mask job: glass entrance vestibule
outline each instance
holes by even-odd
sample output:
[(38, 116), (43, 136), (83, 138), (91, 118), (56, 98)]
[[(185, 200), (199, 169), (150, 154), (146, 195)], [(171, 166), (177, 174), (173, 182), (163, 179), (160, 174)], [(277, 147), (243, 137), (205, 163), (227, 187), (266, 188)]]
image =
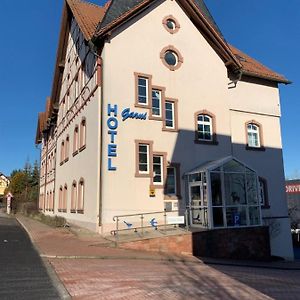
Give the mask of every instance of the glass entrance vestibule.
[(188, 197), (187, 204), (190, 212), (189, 216), (191, 225), (197, 227), (202, 227), (212, 229), (217, 228), (259, 226), (262, 224), (259, 194), (259, 188), (258, 177), (255, 171), (233, 157), (227, 157), (216, 161), (209, 162), (185, 174), (185, 179)]

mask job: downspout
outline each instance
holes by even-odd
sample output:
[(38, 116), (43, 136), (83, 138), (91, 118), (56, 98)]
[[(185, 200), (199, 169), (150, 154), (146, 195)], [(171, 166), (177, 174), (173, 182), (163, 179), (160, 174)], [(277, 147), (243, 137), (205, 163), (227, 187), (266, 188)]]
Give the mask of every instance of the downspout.
[[(232, 81), (228, 83), (228, 89), (231, 89), (236, 88), (238, 81), (240, 81), (242, 77), (243, 74), (242, 69), (238, 69), (236, 78), (232, 80)], [(231, 116), (231, 112), (229, 109), (230, 115), (230, 119), (229, 117), (230, 123), (230, 141), (231, 145), (230, 146), (231, 156), (234, 156), (234, 152), (232, 140), (232, 123)]]
[(104, 130), (103, 126), (104, 122), (104, 97), (103, 86), (104, 88), (103, 79), (103, 60), (100, 56), (98, 59), (100, 60), (101, 65), (99, 66), (101, 69), (101, 91), (100, 98), (101, 96), (100, 102), (101, 100), (100, 106), (101, 104), (100, 114), (101, 112), (100, 121), (101, 119), (100, 128), (100, 174), (99, 193), (99, 221), (98, 225), (101, 226), (102, 224), (102, 203), (103, 203), (102, 199), (102, 194), (103, 178), (102, 174), (103, 168), (103, 157), (104, 141), (103, 134)]
[(104, 147), (103, 146), (104, 143), (103, 138), (103, 130), (104, 132), (103, 125), (104, 104), (103, 97), (104, 99), (103, 86), (103, 60), (101, 56), (99, 54), (103, 48), (104, 47), (97, 47), (91, 39), (88, 44), (92, 53), (97, 57), (97, 81), (98, 87), (101, 87), (100, 96), (100, 143), (99, 164), (100, 173), (99, 184), (99, 197), (98, 218), (98, 226), (100, 227), (102, 224), (102, 189), (103, 181), (102, 177), (103, 161), (102, 156)]
[(45, 184), (44, 191), (43, 208), (43, 214), (45, 211), (45, 205), (47, 185), (47, 177), (48, 167), (47, 169), (48, 163), (48, 148), (49, 136), (47, 131), (46, 136), (47, 136), (46, 151), (45, 168)]

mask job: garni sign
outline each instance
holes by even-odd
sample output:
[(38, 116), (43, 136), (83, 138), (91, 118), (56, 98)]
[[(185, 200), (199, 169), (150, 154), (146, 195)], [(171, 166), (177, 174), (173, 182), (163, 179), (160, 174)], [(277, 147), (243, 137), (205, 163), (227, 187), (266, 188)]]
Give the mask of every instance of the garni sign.
[(286, 193), (291, 194), (300, 194), (300, 184), (286, 184)]
[[(115, 105), (109, 104), (108, 103), (107, 110), (107, 116), (108, 114), (107, 125), (108, 129), (107, 133), (109, 136), (108, 153), (107, 151), (108, 159), (108, 171), (115, 171), (118, 169), (117, 168), (114, 164), (114, 163), (113, 159), (117, 157), (117, 138), (119, 122), (118, 119), (118, 105), (114, 104)], [(130, 108), (124, 108), (121, 114), (122, 120), (123, 122), (129, 119), (146, 120), (147, 118), (147, 112), (145, 113), (138, 113), (130, 110)]]

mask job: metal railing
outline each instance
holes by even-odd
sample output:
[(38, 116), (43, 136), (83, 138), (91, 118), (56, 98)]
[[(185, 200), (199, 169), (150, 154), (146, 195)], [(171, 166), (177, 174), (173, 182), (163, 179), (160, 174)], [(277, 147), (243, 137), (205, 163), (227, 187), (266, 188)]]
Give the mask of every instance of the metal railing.
[[(122, 215), (113, 216), (113, 220), (116, 224), (116, 229), (111, 231), (111, 235), (114, 235), (116, 244), (118, 244), (119, 240), (119, 233), (121, 232), (128, 231), (141, 232), (142, 237), (145, 233), (145, 229), (150, 228), (156, 230), (160, 227), (164, 228), (165, 233), (167, 231), (167, 227), (172, 226), (185, 225), (185, 229), (187, 230), (189, 229), (188, 214), (188, 208), (184, 212), (184, 223), (175, 223), (169, 222), (168, 218), (168, 214), (172, 215), (172, 214), (181, 212), (178, 210), (167, 211), (166, 209), (163, 211), (145, 213), (141, 213)], [(162, 225), (157, 223), (156, 218), (152, 218), (149, 223), (151, 225), (146, 225), (145, 221), (145, 217), (150, 216), (150, 215), (154, 216), (159, 215), (163, 215), (163, 221)], [(136, 219), (132, 221), (132, 223), (126, 222), (131, 218)], [(121, 228), (121, 222), (125, 224), (126, 228)]]

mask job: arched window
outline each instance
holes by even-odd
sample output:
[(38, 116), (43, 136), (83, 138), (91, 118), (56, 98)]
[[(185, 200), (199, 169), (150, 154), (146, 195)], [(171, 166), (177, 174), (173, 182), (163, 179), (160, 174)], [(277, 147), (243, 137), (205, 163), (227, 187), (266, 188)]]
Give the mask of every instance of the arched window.
[(84, 180), (85, 179), (81, 178), (78, 185), (78, 191), (77, 208), (77, 212), (80, 213), (84, 213)]
[(80, 125), (80, 149), (84, 147), (86, 144), (86, 120), (87, 119), (83, 118)]
[(63, 208), (62, 206), (62, 211), (65, 212), (67, 211), (67, 203), (68, 189), (66, 184), (65, 183), (63, 194), (63, 204), (62, 202)]
[(72, 185), (71, 200), (71, 213), (75, 213), (76, 212), (77, 196), (77, 185), (76, 181), (73, 181)]
[(77, 152), (78, 150), (78, 134), (79, 132), (78, 125), (76, 125), (74, 130), (73, 139), (73, 154)]
[(48, 211), (49, 207), (49, 192), (47, 192), (46, 196), (46, 200), (45, 203), (46, 201), (45, 206), (45, 210)]
[(250, 148), (260, 148), (263, 146), (262, 143), (262, 129), (260, 124), (254, 121), (251, 121), (246, 123), (247, 139), (247, 146)]
[(64, 159), (67, 160), (68, 160), (69, 156), (69, 136), (66, 137), (65, 146), (65, 155)]
[(64, 160), (65, 156), (64, 158), (65, 154), (65, 144), (64, 139), (61, 143), (61, 147), (60, 158), (60, 163), (62, 164)]
[(50, 191), (49, 202), (49, 211), (52, 211), (53, 204), (52, 203), (52, 191)]
[(217, 143), (216, 140), (215, 116), (211, 113), (205, 110), (198, 112), (195, 115), (195, 142), (202, 143)]
[(62, 205), (63, 199), (63, 188), (61, 185), (59, 191), (58, 207), (58, 211), (60, 212), (62, 211), (62, 207), (63, 203)]

